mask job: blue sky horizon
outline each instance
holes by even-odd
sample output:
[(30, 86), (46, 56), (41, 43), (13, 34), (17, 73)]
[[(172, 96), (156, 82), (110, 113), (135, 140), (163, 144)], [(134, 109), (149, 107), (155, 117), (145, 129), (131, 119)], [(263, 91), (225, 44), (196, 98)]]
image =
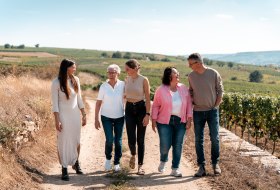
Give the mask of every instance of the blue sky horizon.
[(151, 53), (170, 55), (184, 55), (194, 52), (199, 52), (203, 54), (212, 53), (212, 54), (279, 50), (280, 38), (280, 1), (274, 0), (263, 1), (259, 0), (191, 0), (187, 1), (181, 0), (156, 0), (152, 1), (144, 0), (140, 1), (132, 0), (105, 0), (101, 1), (93, 0), (83, 0), (77, 1), (71, 0), (45, 1), (27, 0), (23, 1), (17, 0), (0, 0), (0, 21), (1, 25), (0, 36), (0, 45), (7, 43), (15, 45), (24, 44), (29, 47), (39, 43), (41, 47), (52, 47), (86, 49)]

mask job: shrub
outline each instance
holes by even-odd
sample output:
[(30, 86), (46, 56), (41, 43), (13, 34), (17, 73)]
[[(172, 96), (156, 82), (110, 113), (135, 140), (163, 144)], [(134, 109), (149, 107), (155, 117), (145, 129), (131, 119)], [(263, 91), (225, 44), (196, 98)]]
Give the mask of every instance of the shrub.
[(166, 57), (160, 60), (163, 62), (168, 62), (172, 61), (168, 58)]
[(108, 52), (103, 52), (100, 54), (102, 55), (100, 56), (105, 58), (110, 56), (106, 53)]
[(122, 57), (126, 59), (131, 59), (131, 53), (130, 52), (126, 52), (124, 56)]
[(11, 48), (11, 45), (9, 44), (4, 44), (4, 48), (9, 49), (7, 48)]
[(258, 83), (262, 81), (263, 77), (262, 73), (260, 71), (256, 70), (252, 72), (251, 72), (249, 76), (249, 81), (252, 82), (257, 82)]
[(223, 62), (222, 62), (218, 61), (216, 64), (220, 67), (222, 67), (226, 64)]
[(211, 66), (213, 63), (213, 61), (209, 59), (205, 58), (203, 58), (203, 61), (205, 65), (207, 65)]
[(231, 62), (228, 62), (227, 64), (229, 68), (231, 68), (235, 65)]
[(238, 79), (236, 78), (238, 77), (234, 76), (230, 78), (232, 79), (230, 80), (236, 81)]
[(118, 52), (114, 52), (112, 55), (112, 58), (122, 58), (122, 56), (121, 52), (117, 51)]

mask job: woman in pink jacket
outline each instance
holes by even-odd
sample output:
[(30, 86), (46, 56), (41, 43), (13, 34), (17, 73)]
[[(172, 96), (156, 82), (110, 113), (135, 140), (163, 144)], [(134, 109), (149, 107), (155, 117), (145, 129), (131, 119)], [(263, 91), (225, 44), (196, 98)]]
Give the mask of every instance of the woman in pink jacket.
[(188, 88), (183, 84), (179, 82), (179, 73), (175, 67), (166, 67), (162, 79), (162, 85), (156, 90), (152, 107), (152, 127), (155, 132), (157, 127), (160, 140), (160, 163), (158, 169), (159, 172), (163, 173), (165, 170), (165, 165), (168, 160), (168, 156), (169, 150), (172, 146), (173, 150), (172, 151), (173, 158), (172, 159), (172, 171), (170, 175), (177, 177), (182, 177), (182, 173), (180, 172), (179, 167), (182, 151), (182, 147), (185, 134), (187, 129), (191, 128), (192, 114), (192, 103)]

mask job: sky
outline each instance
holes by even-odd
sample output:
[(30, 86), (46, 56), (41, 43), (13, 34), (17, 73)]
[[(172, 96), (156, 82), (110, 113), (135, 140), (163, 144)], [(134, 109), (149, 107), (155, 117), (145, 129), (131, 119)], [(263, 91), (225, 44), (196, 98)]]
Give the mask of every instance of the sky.
[(0, 0), (0, 46), (5, 44), (18, 45), (23, 44), (34, 47), (35, 43), (43, 47), (54, 47), (120, 51), (164, 54), (169, 55), (185, 55), (195, 52), (204, 53), (230, 53), (256, 51), (280, 50), (280, 0), (274, 0), (78, 0)]

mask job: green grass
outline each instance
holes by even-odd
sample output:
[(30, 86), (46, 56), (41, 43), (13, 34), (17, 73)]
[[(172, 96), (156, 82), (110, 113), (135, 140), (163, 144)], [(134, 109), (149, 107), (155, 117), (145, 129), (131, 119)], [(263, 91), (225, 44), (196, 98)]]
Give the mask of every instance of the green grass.
[[(223, 67), (219, 67), (216, 65), (209, 66), (219, 71), (223, 79), (225, 92), (239, 92), (251, 94), (251, 93), (273, 95), (278, 95), (280, 90), (280, 71), (273, 67), (238, 64), (234, 64), (233, 68), (229, 68), (226, 63)], [(83, 71), (92, 73), (100, 76), (104, 81), (106, 78), (106, 69), (109, 64), (118, 64), (122, 70), (120, 79), (124, 79), (126, 75), (124, 71), (124, 65), (127, 60), (125, 59), (121, 59), (105, 58), (101, 57), (101, 53), (105, 51), (81, 49), (51, 48), (32, 48), (28, 47), (24, 49), (5, 49), (0, 46), (0, 51), (34, 52), (46, 52), (58, 55), (60, 56), (57, 58), (22, 58), (21, 63), (13, 63), (0, 61), (0, 65), (14, 64), (18, 65), (27, 66), (42, 65), (52, 63), (60, 63), (61, 59), (66, 58), (72, 59), (76, 61), (78, 65), (78, 69)], [(175, 66), (180, 73), (180, 81), (188, 86), (188, 83), (186, 75), (192, 71), (187, 66), (187, 62), (174, 56), (167, 56), (172, 62), (148, 61), (140, 60), (141, 66), (141, 74), (148, 77), (153, 90), (161, 84), (161, 78), (165, 67), (170, 66)], [(262, 83), (254, 83), (248, 82), (249, 75), (253, 70), (258, 70), (262, 72), (264, 76)], [(113, 52), (107, 51), (107, 55), (112, 55)], [(132, 55), (143, 55), (139, 53), (132, 53)], [(155, 55), (159, 57), (166, 57), (163, 55)], [(231, 80), (232, 77), (236, 77), (236, 80)], [(123, 55), (125, 52), (122, 52)]]

